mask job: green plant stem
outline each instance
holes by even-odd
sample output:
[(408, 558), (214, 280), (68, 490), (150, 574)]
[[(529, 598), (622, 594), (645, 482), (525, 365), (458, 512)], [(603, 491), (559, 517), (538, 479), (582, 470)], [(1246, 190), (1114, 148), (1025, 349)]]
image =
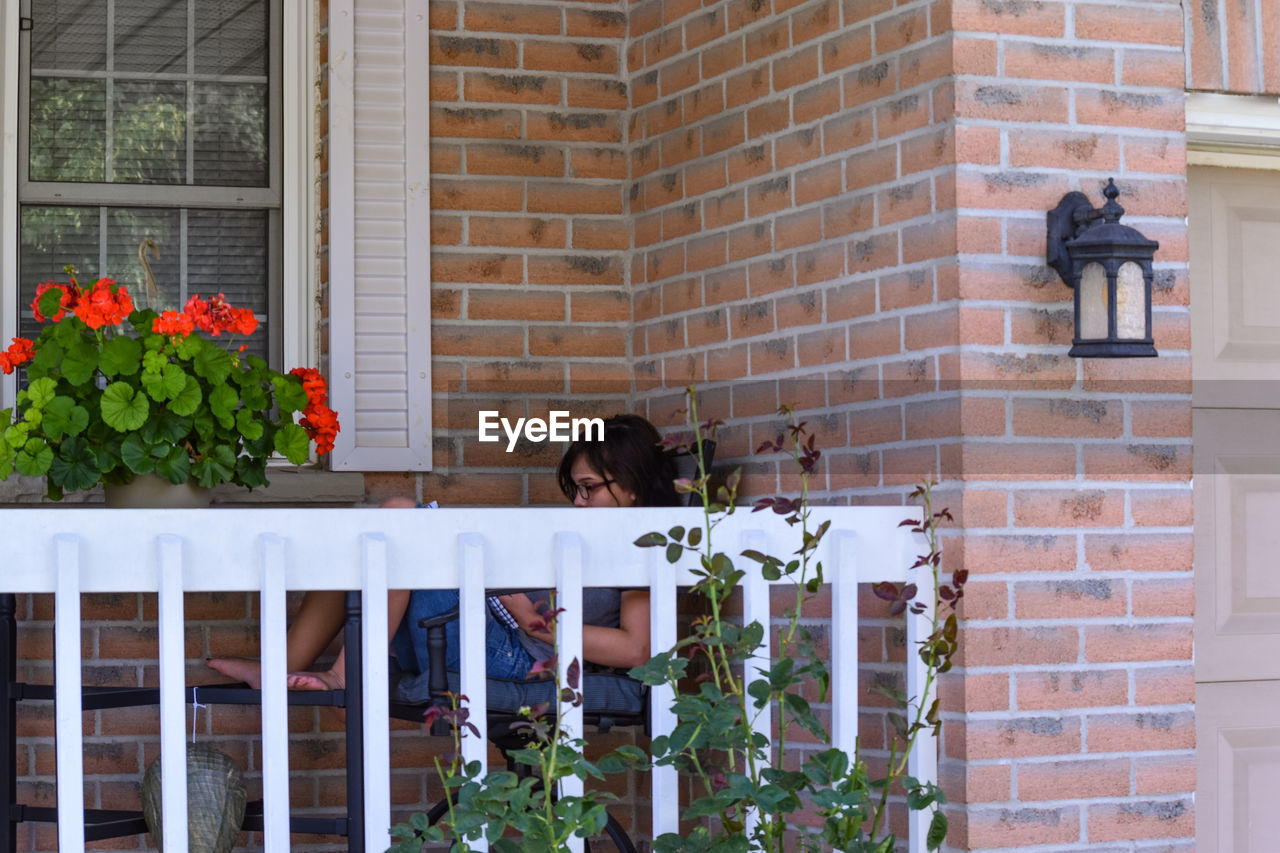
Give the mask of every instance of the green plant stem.
[[(891, 747), (888, 768), (888, 777), (873, 817), (870, 837), (874, 839), (887, 810), (887, 802), (892, 783), (904, 774), (924, 723), (929, 705), (928, 699), (936, 676), (937, 666), (932, 659), (927, 663), (925, 684), (917, 701), (915, 718), (908, 729), (909, 733), (899, 761), (898, 756), (898, 739), (894, 739)], [(933, 608), (931, 614), (931, 638), (936, 635), (939, 626), (940, 594), (940, 569), (932, 559), (938, 552), (937, 526), (932, 507), (931, 485), (926, 479), (922, 494), (924, 517), (923, 523), (929, 546), (928, 570), (933, 574)]]

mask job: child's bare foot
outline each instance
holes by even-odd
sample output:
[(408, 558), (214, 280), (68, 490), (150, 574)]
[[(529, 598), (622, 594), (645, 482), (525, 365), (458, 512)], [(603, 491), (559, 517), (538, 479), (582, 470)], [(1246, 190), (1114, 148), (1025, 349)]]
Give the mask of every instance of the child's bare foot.
[[(300, 672), (290, 673), (287, 680), (287, 685), (290, 690), (310, 690), (315, 691), (343, 689), (345, 685), (345, 679), (341, 671), (336, 669), (317, 672)], [(345, 708), (334, 707), (333, 710), (339, 720), (346, 721), (346, 712)]]
[(311, 690), (316, 691), (344, 689), (345, 681), (343, 674), (335, 670), (327, 670), (315, 672), (300, 672), (290, 673), (287, 680), (288, 688), (292, 690)]
[(230, 658), (228, 659), (211, 659), (206, 662), (209, 667), (236, 681), (245, 683), (256, 690), (261, 688), (261, 666), (259, 661), (239, 658)]

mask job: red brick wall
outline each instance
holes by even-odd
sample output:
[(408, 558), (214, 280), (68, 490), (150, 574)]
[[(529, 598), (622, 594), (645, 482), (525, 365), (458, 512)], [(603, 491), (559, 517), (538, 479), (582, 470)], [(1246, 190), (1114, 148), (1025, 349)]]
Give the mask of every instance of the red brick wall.
[(626, 32), (625, 6), (617, 2), (465, 2), (431, 3), (432, 257), (433, 380), (435, 385), (434, 472), (417, 478), (393, 474), (366, 477), (370, 500), (398, 493), (469, 504), (562, 503), (549, 471), (559, 459), (558, 445), (526, 443), (510, 454), (503, 444), (481, 444), (475, 439), (479, 409), (494, 409), (511, 418), (544, 415), (549, 408), (570, 409), (576, 416), (620, 412), (632, 388), (628, 334), (631, 317), (626, 261), (632, 238), (625, 207), (627, 87), (622, 75)]
[[(637, 245), (631, 263), (635, 310), (634, 344), (638, 390), (656, 420), (669, 421), (683, 385), (699, 383), (705, 412), (730, 420), (720, 457), (744, 457), (776, 428), (778, 404), (792, 403), (818, 418), (819, 442), (832, 451), (819, 488), (842, 499), (900, 501), (905, 485), (940, 463), (932, 439), (952, 433), (955, 404), (913, 401), (920, 394), (937, 394), (940, 370), (958, 341), (955, 261), (953, 95), (947, 2), (826, 2), (724, 2), (703, 5), (644, 2), (633, 7), (628, 67), (632, 92), (631, 204)], [(750, 494), (772, 493), (782, 486), (773, 463), (749, 463), (745, 487)], [(903, 441), (926, 442), (904, 450)]]
[[(1183, 102), (1183, 19), (1178, 4), (1008, 3), (956, 0), (953, 10), (957, 64), (956, 104), (958, 241), (961, 258), (958, 292), (964, 325), (957, 372), (964, 414), (961, 468), (964, 535), (957, 555), (972, 573), (964, 608), (963, 671), (949, 687), (953, 713), (945, 732), (945, 755), (962, 831), (951, 843), (976, 849), (1045, 845), (1061, 851), (1141, 839), (1168, 839), (1168, 850), (1193, 849), (1194, 738), (1192, 638), (1190, 380)], [(1114, 175), (1129, 224), (1159, 241), (1153, 321), (1158, 360), (1072, 360), (1065, 355), (1072, 335), (1071, 292), (1044, 263), (1045, 213), (1069, 190), (1082, 190), (1100, 205), (1100, 188)]]
[(1186, 85), (1188, 89), (1246, 94), (1280, 94), (1280, 7), (1269, 0), (1198, 0), (1185, 4), (1186, 37), (1188, 56)]

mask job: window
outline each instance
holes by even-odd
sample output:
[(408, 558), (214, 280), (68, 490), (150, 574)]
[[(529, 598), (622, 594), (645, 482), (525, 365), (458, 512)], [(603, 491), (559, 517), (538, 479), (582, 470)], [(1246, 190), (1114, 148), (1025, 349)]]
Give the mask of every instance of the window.
[(181, 307), (190, 295), (224, 293), (231, 303), (252, 308), (263, 324), (248, 346), (278, 366), (282, 363), (282, 211), (281, 125), (282, 19), (279, 0), (23, 0), (20, 48), (18, 186), (18, 332), (31, 338), (39, 331), (29, 309), (37, 282), (62, 278), (64, 264), (77, 266), (82, 282), (106, 274), (127, 285), (137, 304), (147, 304), (139, 243), (153, 240), (160, 254), (149, 262), (160, 292), (160, 307)]

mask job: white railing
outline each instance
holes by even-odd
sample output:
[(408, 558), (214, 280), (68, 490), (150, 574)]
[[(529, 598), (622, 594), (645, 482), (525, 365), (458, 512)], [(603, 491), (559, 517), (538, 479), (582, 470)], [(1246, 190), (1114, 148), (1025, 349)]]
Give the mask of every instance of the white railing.
[[(289, 850), (289, 820), (285, 674), (286, 590), (357, 589), (363, 592), (364, 837), (368, 851), (383, 851), (389, 844), (390, 817), (386, 590), (390, 589), (460, 589), (461, 692), (469, 696), (474, 724), (485, 729), (484, 632), (485, 589), (557, 587), (567, 612), (561, 626), (561, 665), (581, 656), (580, 603), (582, 586), (650, 587), (653, 649), (669, 648), (677, 639), (676, 588), (690, 585), (697, 556), (687, 552), (673, 567), (661, 548), (639, 549), (631, 543), (644, 532), (701, 524), (701, 511), (689, 509), (561, 509), (367, 510), (363, 509), (173, 510), (33, 509), (6, 513), (0, 592), (55, 593), (57, 787), (77, 794), (58, 813), (59, 849), (84, 850), (81, 690), (80, 593), (158, 592), (163, 825), (186, 827), (183, 592), (258, 590), (261, 594), (264, 838), (267, 851)], [(923, 542), (897, 523), (914, 511), (901, 507), (816, 507), (815, 523), (828, 518), (833, 524), (817, 554), (833, 587), (832, 670), (833, 744), (852, 753), (857, 738), (857, 582), (912, 580), (919, 585), (919, 601), (933, 601), (928, 573), (909, 570)], [(738, 512), (716, 529), (714, 546), (734, 556), (748, 547), (783, 557), (796, 550), (798, 533), (773, 514)], [(653, 833), (677, 831), (679, 799), (674, 769), (652, 771)], [(744, 560), (744, 617), (769, 624), (769, 589), (753, 563)], [(936, 742), (922, 736), (909, 771), (920, 780), (936, 780)], [(669, 732), (673, 724), (666, 690), (652, 690), (653, 733)], [(916, 654), (908, 654), (907, 693), (918, 699), (923, 669)], [(907, 641), (910, 650), (928, 629), (927, 616), (908, 616)], [(924, 851), (925, 814), (918, 814), (910, 826), (910, 851)], [(466, 760), (486, 758), (483, 737), (463, 740)], [(186, 832), (166, 832), (166, 851), (187, 853)], [(565, 715), (570, 730), (581, 731), (581, 710)], [(759, 725), (767, 734), (772, 722), (766, 713)]]

